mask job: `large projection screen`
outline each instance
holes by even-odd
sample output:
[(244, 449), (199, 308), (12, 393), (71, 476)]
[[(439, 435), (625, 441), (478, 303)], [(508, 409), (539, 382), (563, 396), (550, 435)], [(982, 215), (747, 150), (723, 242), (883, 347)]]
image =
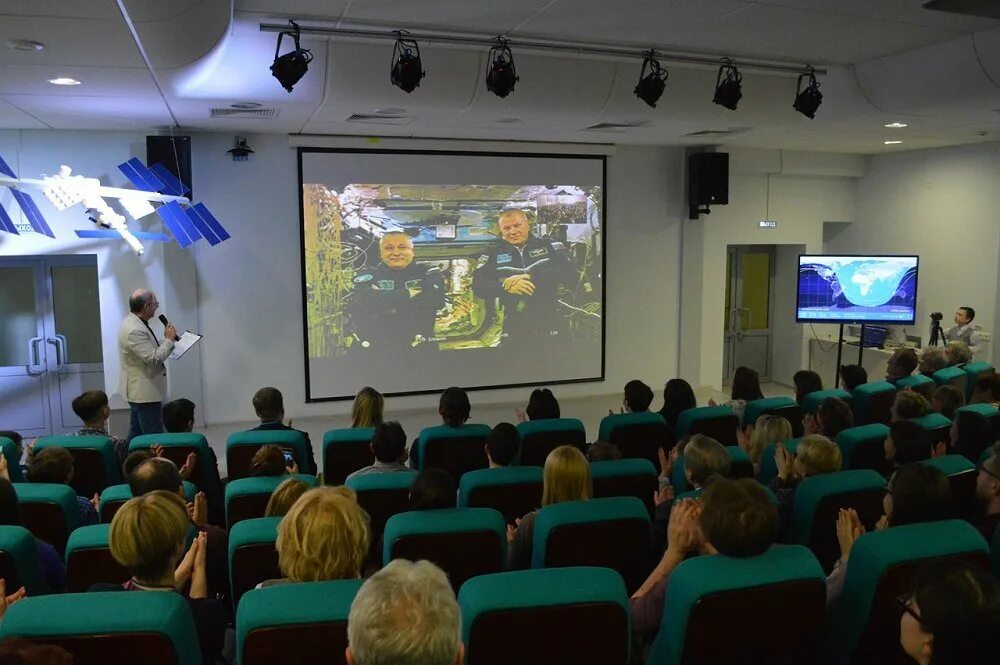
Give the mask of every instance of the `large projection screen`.
[(604, 379), (604, 246), (606, 163), (603, 155), (576, 155), (299, 148), (299, 161), (306, 396), (309, 402), (352, 398), (366, 384), (388, 395), (431, 393), (452, 385), (475, 389), (596, 381)]

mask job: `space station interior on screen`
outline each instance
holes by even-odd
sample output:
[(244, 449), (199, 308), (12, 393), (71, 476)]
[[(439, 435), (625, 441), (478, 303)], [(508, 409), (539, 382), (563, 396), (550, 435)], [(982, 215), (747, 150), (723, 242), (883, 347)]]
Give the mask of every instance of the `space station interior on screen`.
[(312, 358), (336, 357), (381, 351), (415, 353), (503, 347), (516, 344), (555, 345), (600, 340), (602, 308), (601, 187), (464, 185), (347, 185), (340, 193), (322, 185), (305, 184), (306, 277), (310, 354)]

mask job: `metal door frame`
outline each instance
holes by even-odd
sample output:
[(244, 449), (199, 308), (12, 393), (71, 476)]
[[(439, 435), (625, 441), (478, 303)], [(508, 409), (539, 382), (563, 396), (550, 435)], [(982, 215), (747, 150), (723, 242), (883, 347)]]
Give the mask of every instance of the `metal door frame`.
[[(736, 341), (742, 340), (744, 336), (768, 336), (765, 360), (765, 371), (760, 374), (761, 383), (770, 381), (773, 364), (775, 271), (776, 245), (728, 245), (727, 250), (727, 265), (729, 269), (729, 286), (730, 301), (723, 304), (729, 313), (729, 327), (724, 330), (723, 385), (729, 385), (736, 366)], [(747, 332), (742, 329), (742, 313), (750, 310), (743, 307), (743, 278), (740, 259), (746, 253), (769, 253), (768, 308), (768, 328), (764, 331)]]

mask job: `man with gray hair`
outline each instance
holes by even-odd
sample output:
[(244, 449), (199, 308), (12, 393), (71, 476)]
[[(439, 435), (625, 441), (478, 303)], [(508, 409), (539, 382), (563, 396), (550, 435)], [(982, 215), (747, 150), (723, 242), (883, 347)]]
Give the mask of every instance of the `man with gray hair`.
[(166, 390), (166, 375), (165, 362), (174, 349), (174, 339), (177, 333), (173, 325), (166, 325), (161, 342), (148, 324), (154, 316), (159, 304), (155, 294), (145, 289), (139, 289), (133, 292), (129, 300), (130, 312), (122, 322), (118, 334), (120, 369), (119, 389), (122, 397), (130, 406), (130, 426), (127, 438), (128, 442), (137, 435), (163, 432), (162, 404)]
[(460, 610), (445, 573), (429, 561), (410, 562), (401, 558), (392, 561), (363, 584), (351, 606), (348, 619), (348, 644), (346, 658), (348, 665), (461, 665), (464, 649), (461, 640)]

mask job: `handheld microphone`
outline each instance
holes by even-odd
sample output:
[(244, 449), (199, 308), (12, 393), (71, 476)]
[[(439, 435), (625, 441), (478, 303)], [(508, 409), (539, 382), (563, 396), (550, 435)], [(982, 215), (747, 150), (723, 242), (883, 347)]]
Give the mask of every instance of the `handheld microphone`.
[[(169, 323), (165, 315), (161, 314), (158, 317), (159, 320), (164, 326), (165, 327), (169, 325)], [(175, 341), (179, 341), (181, 337), (177, 337), (175, 333), (174, 340)]]

